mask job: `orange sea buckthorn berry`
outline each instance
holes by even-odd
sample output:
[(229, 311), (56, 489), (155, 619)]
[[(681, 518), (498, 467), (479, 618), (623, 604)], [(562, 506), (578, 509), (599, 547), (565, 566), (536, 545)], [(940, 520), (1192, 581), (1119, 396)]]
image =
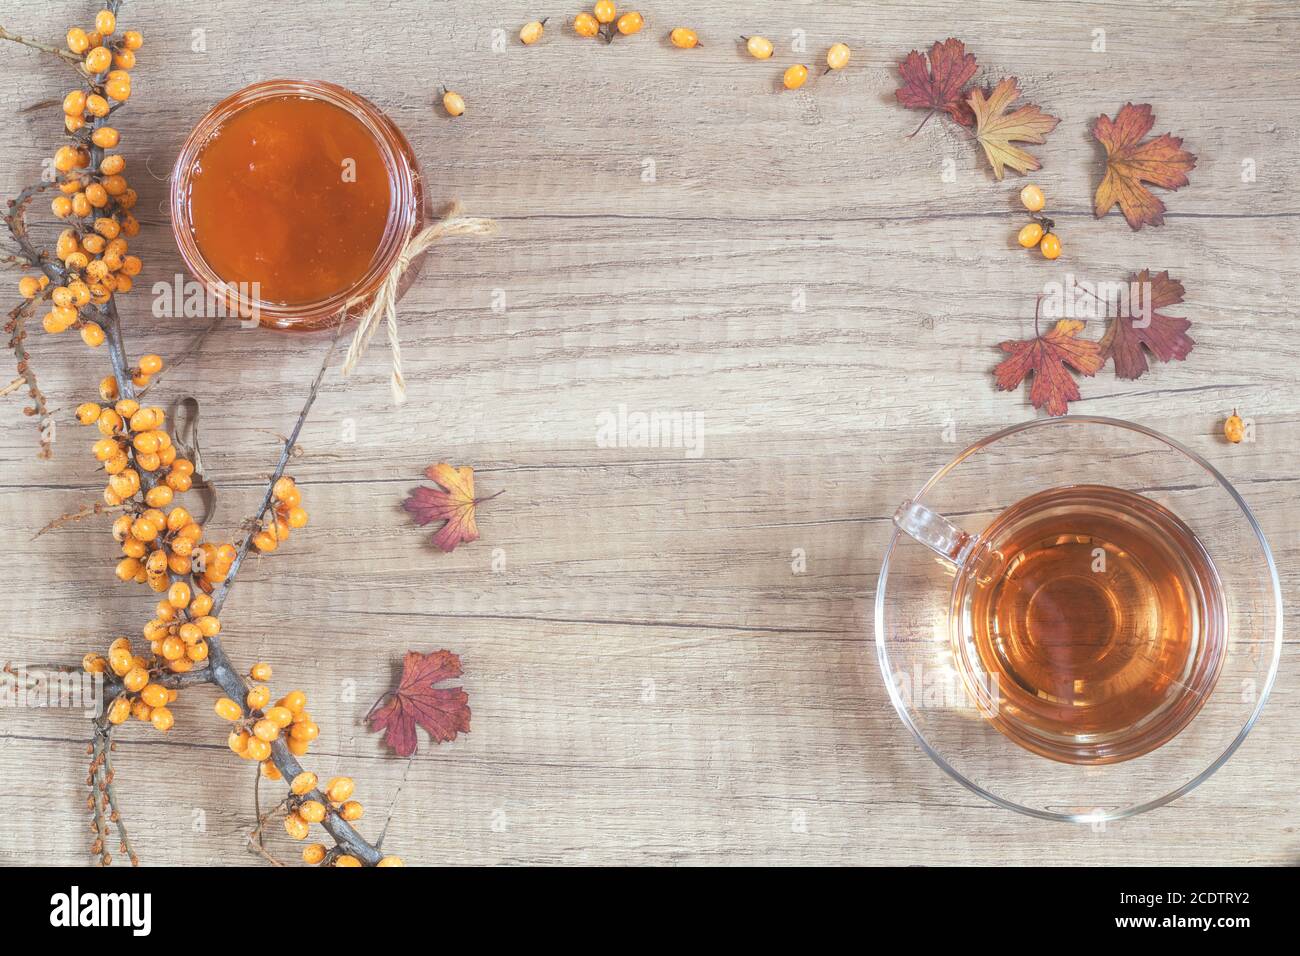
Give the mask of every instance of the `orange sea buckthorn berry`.
[(277, 730), (288, 728), (293, 721), (293, 712), (286, 707), (278, 705), (266, 709), (264, 715), (265, 719), (271, 722)]
[(302, 858), (304, 862), (310, 865), (316, 865), (322, 862), (326, 855), (327, 851), (325, 845), (318, 843), (313, 843), (304, 847), (302, 853)]
[(339, 814), (345, 821), (354, 822), (361, 819), (364, 815), (364, 807), (359, 801), (350, 800), (345, 802), (340, 809)]
[(160, 355), (149, 353), (151, 354), (142, 355), (139, 360), (139, 368), (144, 372), (151, 375), (161, 372), (164, 366), (163, 360)]
[(69, 50), (75, 54), (80, 55), (84, 54), (89, 48), (89, 42), (87, 32), (83, 29), (77, 27), (73, 27), (67, 31), (66, 38), (66, 44)]
[(261, 531), (254, 535), (252, 541), (254, 547), (260, 552), (269, 553), (277, 549), (278, 545), (278, 539), (266, 531)]
[(757, 59), (767, 59), (772, 56), (774, 49), (772, 42), (766, 38), (761, 36), (751, 36), (746, 38), (746, 49), (751, 56)]
[(158, 684), (153, 683), (145, 686), (140, 693), (142, 699), (151, 707), (157, 707), (165, 705), (168, 701), (167, 689)]
[(249, 734), (245, 731), (231, 731), (228, 737), (228, 745), (234, 753), (242, 755), (246, 750), (249, 739)]
[(291, 838), (298, 840), (305, 839), (309, 833), (309, 827), (307, 822), (300, 816), (296, 813), (290, 813), (285, 820), (285, 829)]
[[(110, 106), (106, 98), (96, 93), (92, 93), (86, 97), (85, 110), (94, 117), (101, 118), (108, 115)], [(125, 166), (125, 159), (118, 154), (110, 157), (106, 157), (101, 164), (101, 172), (105, 172), (104, 165), (115, 159), (118, 168), (113, 172), (120, 172)]]
[(81, 330), (81, 337), (84, 343), (91, 348), (96, 348), (104, 344), (105, 340), (105, 334), (102, 328), (97, 323), (89, 322), (84, 325)]
[(532, 21), (524, 25), (520, 30), (519, 37), (521, 42), (525, 45), (532, 45), (542, 38), (546, 19), (539, 21)]
[(253, 735), (248, 741), (246, 752), (249, 758), (260, 762), (270, 757), (271, 753), (271, 748), (269, 743)]
[(133, 693), (138, 692), (144, 688), (148, 683), (148, 674), (145, 669), (138, 667), (132, 667), (123, 678), (123, 684), (126, 689)]
[(112, 55), (108, 48), (101, 46), (97, 46), (85, 55), (85, 69), (92, 74), (99, 74), (109, 69), (112, 64)]
[(292, 739), (303, 743), (308, 743), (319, 736), (319, 726), (309, 719), (301, 722), (294, 722), (291, 726), (290, 735)]
[(72, 90), (66, 94), (62, 104), (64, 114), (79, 116), (86, 110), (87, 100), (87, 94), (81, 90)]
[(673, 29), (670, 33), (669, 37), (671, 44), (679, 48), (688, 49), (699, 46), (699, 42), (697, 33), (691, 29), (683, 27), (678, 27)]
[(112, 34), (116, 28), (116, 18), (114, 13), (109, 10), (105, 9), (98, 12), (95, 19), (95, 31), (103, 36), (107, 36)]
[(1239, 415), (1235, 408), (1233, 412), (1224, 422), (1224, 435), (1227, 441), (1234, 444), (1241, 443), (1245, 437), (1245, 424), (1243, 420)]
[(222, 697), (215, 702), (214, 708), (217, 715), (222, 718), (231, 721), (239, 720), (242, 715), (242, 710), (236, 702), (230, 698)]
[[(40, 291), (40, 283), (35, 277), (25, 276), (19, 280), (19, 291), (21, 296), (28, 299), (34, 298)], [(62, 304), (66, 305), (68, 303), (58, 303), (56, 299), (56, 304)]]
[(250, 676), (252, 679), (260, 682), (270, 680), (272, 676), (272, 669), (271, 665), (265, 662), (256, 662), (250, 669)]
[(120, 69), (129, 70), (135, 67), (136, 63), (136, 58), (134, 52), (127, 48), (123, 48), (113, 52), (113, 65)]
[[(101, 379), (98, 389), (102, 400), (109, 401), (117, 400), (119, 393), (117, 379), (111, 375)], [(75, 304), (83, 306), (89, 302), (89, 296), (83, 283), (71, 283), (69, 287), (73, 294)], [(80, 301), (84, 292), (85, 301)]]
[(270, 690), (264, 686), (256, 686), (248, 691), (246, 698), (247, 707), (251, 710), (259, 710), (265, 706), (270, 700)]
[(124, 32), (123, 41), (126, 48), (133, 51), (139, 50), (143, 45), (143, 37), (141, 32), (132, 30)]
[(851, 56), (851, 50), (847, 45), (838, 41), (827, 50), (826, 59), (828, 72), (842, 70), (849, 63)]
[(293, 690), (278, 702), (278, 706), (288, 710), (292, 716), (301, 713), (304, 709), (306, 705), (306, 695), (300, 690)]
[(1042, 238), (1039, 244), (1039, 249), (1044, 258), (1051, 260), (1058, 258), (1061, 253), (1061, 246), (1059, 238), (1055, 233), (1047, 233)]
[(616, 26), (619, 33), (623, 35), (632, 35), (638, 33), (644, 26), (644, 17), (638, 12), (633, 11), (624, 14), (618, 18)]
[(296, 795), (304, 795), (315, 789), (317, 785), (317, 776), (313, 773), (309, 771), (304, 771), (295, 776), (291, 784), (290, 791)]
[(312, 800), (306, 800), (299, 806), (297, 811), (300, 816), (309, 823), (319, 823), (323, 821), (326, 815), (326, 809), (324, 805), (318, 801)]
[(309, 750), (309, 742), (297, 740), (291, 736), (286, 742), (287, 747), (290, 753), (297, 757), (301, 757), (307, 754)]
[(160, 731), (165, 732), (171, 729), (174, 724), (174, 718), (172, 713), (165, 705), (153, 708), (150, 717), (150, 721), (155, 728)]
[(808, 77), (808, 71), (807, 67), (801, 64), (796, 64), (787, 68), (783, 75), (783, 84), (786, 89), (792, 90), (797, 89), (804, 85)]
[(211, 610), (213, 606), (213, 600), (210, 594), (200, 593), (195, 596), (192, 601), (189, 609), (192, 614), (203, 616), (208, 614)]
[(1022, 227), (1017, 236), (1017, 240), (1020, 245), (1025, 248), (1032, 248), (1037, 245), (1043, 237), (1044, 233), (1043, 227), (1038, 222), (1031, 222)]
[(283, 500), (295, 489), (296, 485), (295, 481), (292, 477), (286, 476), (282, 476), (275, 481), (272, 488), (273, 497), (277, 499)]
[(362, 867), (362, 863), (357, 858), (347, 854), (343, 854), (336, 858), (334, 862), (334, 867), (347, 868), (353, 868)]
[(280, 728), (273, 722), (268, 719), (262, 719), (255, 722), (253, 728), (253, 733), (256, 737), (269, 743), (278, 739), (280, 732)]
[[(76, 414), (79, 422), (84, 425), (95, 424), (102, 411), (101, 407), (97, 404), (93, 403), (83, 403), (77, 407)], [(107, 438), (100, 441), (112, 441)], [(117, 443), (112, 443), (115, 448)]]
[(104, 149), (111, 149), (117, 146), (120, 140), (120, 133), (113, 127), (107, 126), (103, 126), (94, 130), (91, 136), (92, 142), (97, 146)]
[(599, 32), (600, 26), (596, 18), (590, 12), (581, 12), (575, 18), (573, 24), (573, 28), (578, 35), (583, 37), (590, 38), (597, 36)]
[(326, 794), (332, 802), (341, 804), (351, 797), (355, 789), (355, 782), (350, 777), (334, 777), (329, 783), (326, 789)]
[(1043, 209), (1045, 202), (1045, 196), (1042, 190), (1036, 185), (1030, 184), (1023, 187), (1020, 193), (1020, 199), (1024, 207), (1030, 212), (1035, 213)]
[(381, 858), (376, 865), (378, 867), (403, 867), (405, 862), (398, 856), (392, 855)]
[(465, 112), (466, 106), (464, 98), (458, 93), (450, 90), (444, 90), (442, 101), (443, 108), (450, 117), (459, 117)]
[(109, 98), (120, 102), (129, 99), (131, 91), (131, 86), (129, 80), (121, 79), (114, 79), (108, 81), (105, 85), (105, 92)]
[(593, 7), (593, 13), (596, 20), (602, 24), (607, 24), (611, 23), (615, 20), (617, 11), (615, 3), (610, 0), (597, 0)]
[(107, 718), (109, 722), (116, 725), (125, 722), (130, 715), (131, 709), (131, 703), (124, 697), (120, 697), (115, 699), (109, 707), (107, 713)]
[(190, 586), (182, 580), (174, 583), (168, 588), (167, 601), (172, 607), (178, 610), (183, 610), (189, 607), (192, 595)]

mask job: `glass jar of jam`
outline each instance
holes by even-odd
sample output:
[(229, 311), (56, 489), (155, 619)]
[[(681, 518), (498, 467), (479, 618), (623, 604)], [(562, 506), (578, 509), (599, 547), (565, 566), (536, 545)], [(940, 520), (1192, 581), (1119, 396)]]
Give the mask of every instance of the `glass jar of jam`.
[[(173, 232), (186, 268), (232, 313), (256, 317), (263, 326), (307, 331), (333, 324), (342, 312), (361, 313), (395, 264), (408, 237), (428, 224), (429, 214), (422, 175), (411, 146), (397, 126), (371, 102), (339, 86), (319, 81), (274, 80), (254, 84), (222, 100), (200, 121), (184, 143), (172, 174), (170, 197)], [(413, 280), (419, 262), (406, 271), (402, 291)]]

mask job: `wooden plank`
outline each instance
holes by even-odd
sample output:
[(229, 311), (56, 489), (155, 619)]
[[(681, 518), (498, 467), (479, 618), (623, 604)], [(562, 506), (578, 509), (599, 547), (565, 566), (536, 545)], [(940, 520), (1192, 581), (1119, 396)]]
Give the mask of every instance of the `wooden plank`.
[[(315, 770), (355, 774), (373, 835), (405, 770), (361, 724), (407, 647), (462, 652), (475, 730), (417, 759), (398, 803), (387, 845), (413, 862), (608, 863), (1283, 863), (1297, 853), (1290, 711), (1299, 704), (1293, 637), (1272, 702), (1244, 747), (1209, 783), (1174, 805), (1099, 832), (1019, 818), (967, 794), (924, 757), (892, 712), (874, 660), (869, 607), (893, 508), (967, 441), (1034, 414), (1024, 395), (992, 390), (998, 342), (1031, 334), (1034, 295), (1065, 273), (1106, 281), (1149, 266), (1184, 280), (1196, 351), (1136, 382), (1086, 380), (1078, 411), (1138, 420), (1186, 442), (1238, 484), (1273, 542), (1289, 604), (1300, 590), (1300, 396), (1295, 392), (1300, 144), (1289, 109), (1300, 93), (1296, 8), (1288, 3), (818, 4), (747, 13), (741, 5), (659, 3), (645, 35), (610, 47), (578, 39), (556, 18), (539, 47), (493, 50), (493, 36), (539, 14), (522, 2), (348, 6), (315, 1), (266, 7), (236, 2), (128, 7), (122, 23), (146, 31), (135, 95), (120, 122), (143, 216), (144, 281), (125, 307), (129, 350), (179, 354), (197, 331), (194, 320), (151, 317), (149, 287), (182, 271), (166, 221), (166, 174), (185, 133), (207, 105), (252, 80), (279, 75), (328, 75), (372, 97), (409, 132), (437, 198), (501, 220), (499, 237), (437, 248), (402, 307), (409, 404), (389, 405), (386, 350), (377, 343), (352, 380), (328, 379), (294, 463), (313, 521), (278, 553), (249, 567), (222, 620), (237, 659), (274, 661), (277, 690), (302, 686), (323, 729)], [(72, 339), (33, 335), (30, 345), (43, 386), (60, 413), (54, 461), (35, 461), (35, 432), (14, 395), (0, 403), (0, 525), (15, 571), (0, 594), (0, 662), (65, 662), (144, 622), (147, 596), (114, 583), (104, 523), (84, 522), (31, 541), (43, 523), (96, 497), (100, 482), (70, 412), (106, 371), (106, 359)], [(225, 753), (209, 695), (196, 689), (179, 702), (171, 735), (133, 727), (121, 735), (117, 777), (146, 863), (245, 863), (241, 832), (252, 818), (252, 778)], [(936, 121), (907, 141), (920, 117), (893, 103), (896, 59), (949, 34), (965, 37), (992, 80), (1009, 71), (1063, 124), (1036, 153), (1067, 254), (1052, 267), (1015, 246), (1020, 178), (994, 183), (965, 136)], [(324, 351), (323, 338), (221, 328), (159, 395), (200, 400), (204, 454), (221, 487), (217, 528), (235, 535)], [(7, 709), (0, 727), (0, 775), (11, 810), (0, 822), (0, 863), (84, 862), (84, 722), (70, 713)], [(1189, 188), (1167, 195), (1168, 226), (1132, 234), (1118, 217), (1091, 218), (1100, 155), (1086, 125), (1126, 101), (1143, 102), (1200, 157)], [(434, 460), (474, 465), (482, 491), (506, 491), (481, 510), (482, 541), (441, 556), (397, 506)], [(699, 443), (607, 448), (599, 423), (620, 411), (697, 416)], [(791, 95), (774, 91), (794, 29), (807, 30), (809, 63), (838, 38), (855, 47), (853, 66)], [(14, 194), (50, 150), (52, 112), (35, 111), (0, 146), (0, 195)], [(63, 91), (63, 67), (26, 50), (2, 48), (15, 104), (31, 105)], [(8, 29), (58, 37), (76, 4), (26, 4)], [(1234, 405), (1257, 420), (1256, 443), (1228, 447), (1216, 429)], [(781, 50), (769, 63), (749, 61), (730, 38), (762, 30)], [(442, 82), (462, 91), (470, 110), (453, 123), (430, 108)], [(678, 21), (699, 29), (704, 49), (676, 51), (660, 39)]]

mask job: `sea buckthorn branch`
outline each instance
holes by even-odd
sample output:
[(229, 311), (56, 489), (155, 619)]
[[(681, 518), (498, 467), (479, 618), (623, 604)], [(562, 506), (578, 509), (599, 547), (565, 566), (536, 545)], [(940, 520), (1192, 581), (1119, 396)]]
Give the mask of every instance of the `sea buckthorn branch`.
[[(345, 324), (339, 322), (290, 435), (286, 438), (258, 509), (245, 536), (220, 580), (211, 590), (205, 616), (217, 620), (235, 579), (260, 535), (269, 533), (259, 527), (273, 507), (290, 456), (319, 392)], [(250, 686), (228, 658), (218, 632), (206, 634), (206, 668), (167, 675), (151, 676), (151, 683), (169, 692), (200, 683), (215, 683), (239, 709), (236, 720), (261, 720), (262, 709), (248, 705)], [(314, 786), (296, 795), (301, 803), (314, 802), (329, 809), (319, 823), (346, 853), (366, 865), (377, 865), (383, 857), (379, 850), (363, 838), (331, 805), (330, 796)], [(121, 336), (121, 321), (111, 300), (104, 308), (114, 378), (121, 383), (128, 401), (136, 394)], [(308, 776), (282, 736), (278, 735), (270, 743), (269, 759), (280, 776), (291, 781)], [(158, 487), (158, 477), (154, 471), (139, 470), (142, 491)], [(127, 690), (124, 674), (121, 681), (106, 682), (105, 696)], [(188, 586), (183, 575), (173, 571), (169, 575), (172, 585)], [(140, 452), (133, 446), (127, 451), (132, 461), (138, 461)]]
[(30, 300), (25, 300), (10, 310), (3, 330), (9, 335), (9, 346), (15, 355), (17, 376), (0, 394), (7, 394), (26, 385), (33, 404), (25, 407), (24, 412), (30, 416), (35, 416), (41, 435), (39, 457), (48, 459), (52, 454), (52, 445), (45, 425), (49, 416), (47, 399), (40, 388), (25, 345), (26, 335), (26, 320), (33, 314), (34, 306)]
[(77, 67), (81, 68), (81, 59), (69, 50), (47, 44), (17, 35), (0, 26), (0, 39), (8, 40), (39, 51), (56, 56)]
[[(92, 747), (92, 764), (87, 783), (93, 791), (89, 798), (96, 813), (94, 818), (101, 865), (108, 866), (112, 864), (112, 857), (107, 848), (109, 833), (105, 817), (115, 824), (119, 838), (119, 850), (126, 855), (132, 866), (139, 866), (139, 859), (131, 843), (114, 786), (114, 773), (111, 756), (116, 746), (111, 739), (112, 725), (101, 718), (96, 721)], [(96, 850), (92, 844), (92, 854)]]
[[(323, 787), (297, 761), (320, 731), (305, 710), (306, 696), (295, 690), (270, 707), (269, 664), (256, 664), (249, 673), (259, 685), (251, 687), (225, 654), (217, 615), (249, 550), (273, 551), (289, 532), (308, 523), (299, 490), (283, 472), (319, 390), (344, 324), (342, 317), (291, 435), (286, 440), (261, 505), (240, 547), (203, 543), (203, 529), (182, 506), (163, 510), (192, 485), (193, 464), (180, 456), (164, 426), (165, 412), (137, 400), (165, 364), (158, 355), (144, 355), (132, 366), (125, 349), (115, 293), (129, 291), (140, 260), (124, 254), (139, 225), (129, 211), (137, 200), (121, 175), (126, 161), (109, 151), (118, 145), (119, 135), (106, 121), (130, 95), (129, 71), (144, 40), (132, 30), (113, 40), (120, 0), (109, 0), (89, 32), (74, 27), (66, 36), (69, 52), (82, 63), (83, 89), (70, 91), (63, 101), (66, 131), (74, 140), (55, 154), (56, 183), (29, 187), (11, 203), (5, 221), (28, 265), (42, 274), (19, 282), (25, 302), (15, 313), (20, 320), (37, 300), (54, 303), (43, 324), (51, 335), (76, 325), (91, 348), (106, 344), (113, 374), (99, 383), (101, 404), (88, 401), (77, 408), (77, 419), (102, 433), (93, 450), (109, 479), (104, 495), (105, 506), (124, 509), (112, 528), (125, 556), (115, 569), (120, 580), (147, 584), (162, 597), (144, 631), (153, 655), (136, 654), (127, 638), (113, 640), (107, 656), (87, 653), (82, 667), (103, 677), (108, 706), (95, 723), (88, 780), (96, 839), (92, 849), (107, 866), (109, 822), (117, 824), (122, 851), (136, 864), (112, 783), (113, 730), (131, 715), (165, 732), (174, 725), (169, 706), (182, 688), (210, 682), (232, 697), (217, 700), (216, 712), (236, 723), (228, 742), (237, 755), (257, 761), (262, 776), (291, 780), (285, 829), (298, 840), (307, 837), (310, 823), (320, 824), (336, 841), (333, 851), (315, 843), (304, 849), (304, 861), (342, 866), (401, 865), (397, 857), (384, 857), (350, 825), (363, 814), (350, 778), (336, 778)], [(55, 216), (75, 223), (60, 235), (55, 259), (32, 245), (23, 215), (33, 195), (56, 184), (61, 192), (50, 205)]]

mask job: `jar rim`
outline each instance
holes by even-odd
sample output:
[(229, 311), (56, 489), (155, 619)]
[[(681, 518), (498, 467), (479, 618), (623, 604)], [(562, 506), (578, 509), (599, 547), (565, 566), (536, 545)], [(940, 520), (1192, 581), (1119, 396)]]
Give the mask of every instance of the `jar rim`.
[[(325, 81), (282, 78), (257, 82), (228, 95), (205, 112), (183, 143), (172, 170), (169, 201), (173, 232), (182, 260), (194, 276), (240, 315), (288, 321), (343, 313), (373, 294), (396, 264), (418, 219), (418, 177), (407, 154), (410, 148), (400, 130), (379, 107), (366, 98), (342, 86)], [(258, 103), (287, 96), (298, 96), (319, 100), (343, 109), (367, 129), (381, 153), (390, 181), (391, 195), (388, 221), (368, 269), (351, 287), (315, 301), (289, 303), (252, 298), (247, 287), (228, 283), (207, 262), (194, 235), (188, 200), (188, 180), (195, 163), (212, 137), (231, 116)]]

